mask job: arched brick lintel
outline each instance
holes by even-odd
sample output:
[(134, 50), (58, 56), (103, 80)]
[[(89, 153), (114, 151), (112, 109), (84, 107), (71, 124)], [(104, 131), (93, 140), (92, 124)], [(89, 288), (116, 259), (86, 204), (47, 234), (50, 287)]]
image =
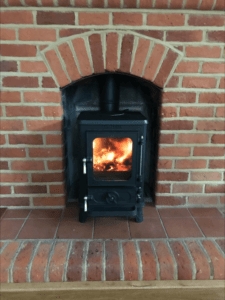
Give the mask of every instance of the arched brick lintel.
[(41, 54), (58, 87), (63, 87), (83, 77), (106, 72), (114, 72), (118, 71), (124, 73), (135, 75), (151, 81), (158, 86), (162, 88), (166, 86), (183, 54), (167, 43), (130, 31), (102, 31), (85, 33), (78, 35), (72, 36), (43, 50)]

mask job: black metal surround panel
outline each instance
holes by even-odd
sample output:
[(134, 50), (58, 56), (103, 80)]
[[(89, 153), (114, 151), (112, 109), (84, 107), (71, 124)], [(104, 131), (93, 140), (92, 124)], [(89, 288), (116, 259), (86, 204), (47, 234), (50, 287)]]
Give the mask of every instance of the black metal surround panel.
[[(146, 140), (147, 120), (140, 112), (125, 112), (112, 115), (108, 113), (94, 112), (81, 112), (78, 118), (79, 138), (80, 155), (79, 162), (79, 173), (81, 174), (79, 199), (80, 213), (80, 221), (83, 222), (87, 216), (135, 216), (138, 222), (142, 221), (142, 208), (144, 205), (143, 191), (144, 185), (144, 173), (145, 151)], [(130, 138), (133, 142), (132, 162), (131, 177), (127, 180), (96, 180), (93, 173), (93, 154), (92, 143), (94, 139), (99, 137), (104, 138), (118, 138), (123, 137)]]

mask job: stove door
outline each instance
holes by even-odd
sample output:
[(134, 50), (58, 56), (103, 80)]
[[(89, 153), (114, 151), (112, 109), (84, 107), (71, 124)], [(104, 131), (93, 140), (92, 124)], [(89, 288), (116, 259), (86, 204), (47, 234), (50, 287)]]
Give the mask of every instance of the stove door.
[(139, 155), (137, 146), (138, 140), (138, 132), (87, 132), (87, 178), (89, 186), (114, 186), (135, 185), (137, 178), (137, 167)]

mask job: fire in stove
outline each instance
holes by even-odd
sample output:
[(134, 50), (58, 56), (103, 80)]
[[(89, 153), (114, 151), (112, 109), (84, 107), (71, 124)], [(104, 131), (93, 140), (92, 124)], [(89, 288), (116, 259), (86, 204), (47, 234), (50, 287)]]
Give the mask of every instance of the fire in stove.
[(130, 138), (96, 138), (93, 142), (93, 172), (118, 171), (131, 171), (132, 165), (132, 161), (133, 143)]

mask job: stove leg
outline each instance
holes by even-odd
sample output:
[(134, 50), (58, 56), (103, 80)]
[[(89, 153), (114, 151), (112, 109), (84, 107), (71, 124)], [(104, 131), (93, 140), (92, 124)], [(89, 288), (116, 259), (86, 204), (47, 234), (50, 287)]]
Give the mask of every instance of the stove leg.
[(81, 223), (85, 223), (85, 222), (87, 218), (87, 213), (83, 211), (85, 210), (81, 209), (80, 208), (79, 219), (80, 224)]
[(138, 208), (137, 210), (136, 221), (137, 223), (141, 223), (143, 220), (143, 212), (142, 208)]

